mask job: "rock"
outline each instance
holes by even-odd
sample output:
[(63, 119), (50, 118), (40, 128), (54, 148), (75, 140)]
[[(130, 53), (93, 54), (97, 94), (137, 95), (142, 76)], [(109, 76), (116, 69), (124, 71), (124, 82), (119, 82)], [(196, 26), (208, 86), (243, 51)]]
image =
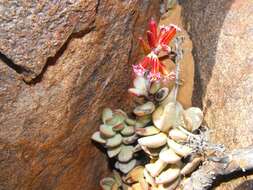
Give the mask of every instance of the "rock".
[[(206, 125), (214, 131), (211, 137), (212, 142), (224, 144), (228, 150), (250, 146), (253, 142), (253, 132), (252, 128), (253, 118), (252, 116), (253, 112), (253, 26), (253, 5), (251, 0), (239, 1), (221, 0), (207, 1), (198, 0), (194, 1), (181, 1), (184, 8), (184, 19), (192, 40), (193, 44), (196, 73), (195, 84), (194, 105), (203, 105)], [(221, 185), (217, 189), (228, 190), (235, 189), (240, 183), (253, 178), (253, 175), (246, 178), (239, 178)]]
[[(182, 47), (184, 51), (184, 54), (182, 59), (180, 62), (180, 77), (183, 81), (183, 82), (182, 86), (180, 86), (177, 99), (183, 106), (185, 108), (191, 107), (192, 101), (193, 86), (194, 76), (194, 62), (192, 54), (192, 43), (189, 36), (187, 32), (183, 27), (182, 18), (181, 13), (182, 15), (182, 8), (180, 5), (176, 5), (173, 9), (170, 10), (165, 14), (162, 17), (159, 24), (161, 25), (165, 25), (174, 24), (180, 27), (181, 31), (182, 32), (178, 32), (177, 36), (182, 36), (185, 38)], [(173, 65), (170, 65), (170, 69), (174, 68), (175, 67), (174, 63)], [(163, 61), (166, 63), (166, 60)]]
[(98, 5), (98, 1), (84, 1), (80, 0), (74, 1), (65, 0), (56, 2), (51, 0), (46, 0), (40, 3), (21, 1), (16, 2), (12, 1), (7, 1), (1, 4), (0, 21), (1, 25), (0, 30), (1, 37), (0, 38), (0, 49), (1, 53), (8, 57), (27, 81), (29, 81), (38, 76), (44, 68), (49, 57), (53, 57), (68, 40), (71, 35), (78, 32), (88, 33), (90, 31), (95, 27), (96, 9)]
[[(129, 104), (130, 100), (126, 95), (128, 87), (130, 86), (131, 66), (138, 57), (139, 49), (136, 39), (144, 30), (150, 16), (159, 16), (159, 5), (153, 1), (115, 1), (111, 0), (105, 1), (77, 0), (79, 1), (61, 1), (60, 5), (52, 1), (43, 1), (44, 3), (34, 5), (26, 1), (19, 5), (7, 1), (1, 4), (0, 18), (5, 20), (0, 21), (0, 49), (1, 53), (0, 72), (0, 150), (0, 189), (53, 189), (58, 190), (77, 189), (98, 189), (100, 179), (108, 173), (106, 158), (91, 142), (90, 137), (99, 127), (101, 114), (104, 107), (112, 107)], [(15, 21), (20, 24), (14, 26)]]

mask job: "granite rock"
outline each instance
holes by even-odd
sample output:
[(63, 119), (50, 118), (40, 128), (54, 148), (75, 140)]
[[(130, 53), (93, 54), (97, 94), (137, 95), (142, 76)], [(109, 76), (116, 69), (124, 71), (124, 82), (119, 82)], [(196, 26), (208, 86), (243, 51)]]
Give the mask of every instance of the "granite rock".
[[(253, 144), (253, 133), (252, 126), (253, 120), (252, 116), (253, 112), (253, 13), (253, 4), (251, 0), (247, 0), (243, 1), (239, 0), (216, 0), (210, 1), (197, 0), (193, 1), (180, 1), (184, 9), (184, 21), (193, 42), (193, 53), (195, 61), (195, 90), (193, 98), (195, 105), (202, 106), (205, 114), (205, 121), (207, 126), (214, 131), (211, 136), (211, 142), (224, 144), (228, 150), (249, 146)], [(228, 190), (239, 189), (240, 184), (252, 178), (250, 175), (247, 179), (243, 177), (220, 185), (217, 189)], [(243, 176), (243, 173), (236, 176)]]
[(136, 41), (137, 37), (145, 31), (148, 19), (152, 16), (159, 18), (159, 3), (149, 0), (141, 1), (137, 0), (125, 1), (112, 0), (102, 1), (84, 0), (72, 1), (45, 1), (35, 4), (31, 1), (6, 1), (0, 3), (0, 49), (1, 53), (0, 72), (0, 189), (9, 190), (15, 189), (20, 190), (34, 189), (39, 190), (99, 189), (99, 179), (108, 173), (106, 156), (99, 151), (91, 142), (90, 138), (93, 132), (97, 130), (100, 122), (100, 115), (102, 110), (106, 105), (115, 108), (129, 104), (130, 100), (126, 93), (131, 81), (131, 66), (138, 58), (139, 48)]
[(94, 26), (96, 11), (99, 1), (80, 1), (82, 0), (72, 1), (67, 0), (59, 1), (46, 0), (39, 3), (35, 1), (3, 1), (0, 5), (0, 52), (6, 56), (13, 64), (18, 71), (24, 78), (28, 82), (39, 75), (42, 71), (49, 57), (53, 57), (73, 33), (82, 31), (83, 32), (89, 32)]

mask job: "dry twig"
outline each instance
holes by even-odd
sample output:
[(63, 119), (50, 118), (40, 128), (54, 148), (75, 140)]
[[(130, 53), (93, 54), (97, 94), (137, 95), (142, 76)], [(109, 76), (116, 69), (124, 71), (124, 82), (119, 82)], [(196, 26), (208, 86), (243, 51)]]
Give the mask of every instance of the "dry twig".
[(184, 182), (183, 187), (184, 190), (206, 190), (211, 188), (213, 184), (217, 181), (218, 178), (237, 172), (245, 172), (253, 169), (253, 148), (251, 147), (247, 147), (249, 148), (246, 148), (235, 150), (231, 152), (224, 157), (220, 158), (217, 157), (210, 159), (203, 164), (198, 170), (193, 173), (192, 173), (191, 177)]

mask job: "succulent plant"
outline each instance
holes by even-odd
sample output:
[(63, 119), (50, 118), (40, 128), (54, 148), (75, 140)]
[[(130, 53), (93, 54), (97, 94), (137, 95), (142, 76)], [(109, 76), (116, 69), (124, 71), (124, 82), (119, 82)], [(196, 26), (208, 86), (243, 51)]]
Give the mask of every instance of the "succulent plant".
[(113, 176), (111, 177), (107, 177), (100, 180), (100, 185), (103, 190), (119, 190), (117, 189), (122, 188), (123, 185), (120, 174), (115, 170), (113, 170)]
[(134, 150), (137, 140), (137, 135), (135, 130), (135, 126), (132, 125), (136, 123), (136, 121), (128, 117), (128, 115), (124, 111), (120, 110), (114, 110), (114, 111), (109, 108), (104, 108), (102, 114), (102, 120), (103, 124), (100, 125), (99, 130), (95, 132), (92, 136), (92, 140), (96, 141), (105, 147), (107, 152), (108, 157), (112, 159), (112, 158), (116, 160), (115, 163), (115, 168), (125, 174), (135, 167), (138, 162), (135, 158), (135, 154)]
[[(121, 110), (112, 111), (108, 108), (103, 109), (102, 118), (103, 124), (100, 125), (99, 130), (93, 134), (92, 139), (104, 146), (107, 150), (108, 157), (115, 159), (115, 168), (121, 172), (122, 181), (120, 186), (115, 184), (115, 180), (108, 178), (103, 179), (101, 183), (104, 189), (114, 186), (114, 188), (121, 187), (143, 190), (150, 188), (153, 190), (158, 189), (172, 189), (180, 183), (181, 176), (189, 176), (200, 164), (202, 160), (201, 156), (195, 153), (191, 146), (188, 146), (189, 135), (195, 130), (200, 127), (203, 118), (203, 114), (199, 108), (192, 107), (185, 110), (173, 97), (175, 93), (174, 89), (170, 90), (157, 84), (156, 92), (151, 95), (156, 97), (166, 96), (161, 99), (155, 99), (136, 106), (132, 112), (137, 118), (129, 118), (128, 115)], [(142, 149), (151, 160), (143, 166), (137, 166), (139, 162), (136, 152)], [(185, 158), (193, 157), (186, 162)], [(136, 150), (138, 145), (140, 148)]]
[[(148, 42), (147, 45), (141, 37), (140, 42), (147, 56), (137, 65), (133, 67), (137, 75), (133, 82), (134, 87), (129, 89), (128, 91), (138, 97), (144, 97), (145, 102), (138, 105), (134, 108), (132, 114), (136, 118), (130, 118), (123, 110), (112, 110), (109, 108), (105, 108), (102, 113), (102, 123), (99, 128), (99, 130), (92, 135), (92, 139), (105, 147), (109, 158), (115, 161), (114, 168), (121, 172), (119, 173), (114, 169), (114, 178), (105, 178), (101, 180), (101, 187), (105, 190), (114, 190), (118, 189), (129, 190), (172, 190), (176, 188), (180, 182), (181, 178), (189, 176), (201, 163), (203, 159), (202, 154), (207, 145), (201, 136), (195, 133), (201, 125), (203, 118), (203, 113), (198, 107), (192, 107), (185, 109), (177, 100), (177, 93), (179, 86), (179, 68), (178, 63), (182, 54), (179, 46), (180, 40), (176, 40), (175, 59), (176, 69), (173, 74), (175, 78), (174, 85), (171, 89), (168, 84), (171, 80), (163, 81), (159, 80), (161, 75), (168, 77), (169, 73), (163, 64), (159, 61), (158, 56), (159, 52), (164, 51), (169, 54), (172, 51), (168, 44), (179, 29), (173, 25), (166, 27), (161, 27), (158, 35), (156, 23), (152, 19), (149, 25), (150, 31), (147, 32)], [(142, 149), (145, 155), (141, 154)]]
[[(178, 102), (170, 102), (166, 105), (158, 105), (157, 109), (153, 114), (154, 127), (157, 127), (157, 130), (160, 130), (160, 133), (154, 135), (146, 136), (139, 139), (138, 138), (138, 142), (144, 150), (150, 157), (153, 161), (145, 165), (145, 170), (146, 176), (145, 178), (149, 184), (154, 189), (161, 185), (165, 186), (171, 183), (176, 182), (178, 183), (180, 176), (184, 176), (188, 175), (200, 164), (201, 158), (197, 158), (188, 163), (183, 163), (183, 159), (192, 154), (193, 152), (192, 148), (186, 145), (188, 138), (188, 134), (178, 128), (178, 125), (182, 122), (184, 110), (179, 104)], [(160, 106), (165, 106), (174, 104), (168, 108), (173, 111), (167, 111), (167, 113), (165, 108), (160, 114), (156, 113)], [(156, 149), (157, 154), (153, 154), (155, 153), (150, 150), (150, 149), (158, 148), (160, 149)], [(161, 125), (161, 123), (154, 122), (160, 120), (164, 122), (165, 126)], [(197, 117), (200, 115), (198, 111), (193, 117)], [(161, 188), (166, 189), (168, 188), (162, 187), (158, 187)], [(168, 113), (170, 115), (168, 118)]]
[(134, 95), (137, 96), (148, 96), (148, 93), (149, 81), (142, 76), (137, 76), (134, 80), (133, 82), (134, 88), (127, 89), (129, 90), (127, 91)]

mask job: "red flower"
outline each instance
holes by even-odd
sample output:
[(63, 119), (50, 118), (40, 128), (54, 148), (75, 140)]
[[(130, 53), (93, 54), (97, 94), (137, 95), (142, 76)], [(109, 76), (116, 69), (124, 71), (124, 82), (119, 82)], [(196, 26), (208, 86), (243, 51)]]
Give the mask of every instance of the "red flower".
[(168, 45), (169, 43), (173, 38), (176, 34), (177, 31), (181, 31), (180, 30), (177, 26), (172, 24), (169, 26), (161, 26), (159, 33), (158, 35), (158, 28), (156, 23), (154, 19), (151, 19), (149, 23), (149, 30), (147, 31), (147, 35), (148, 43), (145, 42), (141, 37), (139, 38), (140, 44), (146, 54), (150, 53), (152, 51), (156, 54), (158, 55), (162, 50), (168, 53), (170, 52), (170, 49)]
[(158, 80), (161, 78), (161, 74), (163, 75), (167, 75), (168, 73), (163, 63), (159, 60), (157, 55), (153, 52), (151, 52), (145, 57), (143, 59), (139, 64), (133, 66), (134, 71), (137, 75), (142, 76), (147, 72), (149, 72), (148, 75), (148, 79), (150, 79), (150, 81)]
[(134, 72), (138, 75), (142, 75), (142, 76), (146, 73), (148, 73), (148, 78), (151, 81), (159, 80), (163, 77), (172, 79), (170, 74), (166, 69), (165, 65), (159, 60), (158, 55), (161, 51), (166, 51), (164, 52), (170, 53), (170, 48), (168, 44), (176, 34), (177, 31), (180, 30), (177, 26), (173, 25), (167, 26), (163, 26), (160, 28), (159, 35), (157, 29), (157, 25), (154, 19), (150, 19), (152, 20), (149, 23), (149, 30), (147, 31), (147, 35), (148, 43), (147, 43), (142, 39), (144, 38), (139, 38), (140, 42), (141, 45), (145, 53), (147, 54), (139, 64), (133, 66), (133, 68)]

